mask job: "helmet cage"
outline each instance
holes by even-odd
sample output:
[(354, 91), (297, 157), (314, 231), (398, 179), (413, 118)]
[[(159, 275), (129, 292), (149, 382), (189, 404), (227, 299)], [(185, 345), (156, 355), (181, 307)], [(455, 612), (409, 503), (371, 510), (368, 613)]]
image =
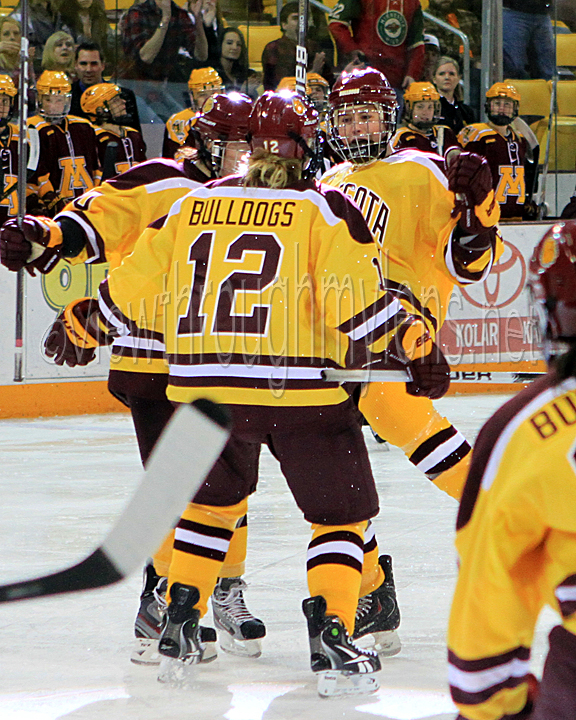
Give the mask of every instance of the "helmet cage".
[[(329, 144), (342, 158), (355, 164), (364, 164), (369, 163), (384, 156), (387, 149), (388, 143), (394, 134), (396, 127), (396, 106), (372, 101), (358, 103), (346, 103), (331, 107), (327, 116), (327, 133)], [(347, 137), (340, 132), (339, 119), (342, 115), (352, 114), (354, 118), (354, 123), (356, 127), (356, 113), (363, 107), (370, 108), (378, 113), (379, 127), (376, 132), (360, 134), (355, 133), (353, 137)]]
[[(38, 93), (38, 106), (39, 114), (51, 123), (59, 122), (61, 120), (69, 114), (71, 105), (71, 93), (63, 93), (59, 91), (54, 91), (50, 90), (50, 92)], [(62, 111), (56, 113), (45, 110), (42, 103), (42, 99), (46, 97), (54, 97), (52, 96), (65, 97), (65, 102)]]

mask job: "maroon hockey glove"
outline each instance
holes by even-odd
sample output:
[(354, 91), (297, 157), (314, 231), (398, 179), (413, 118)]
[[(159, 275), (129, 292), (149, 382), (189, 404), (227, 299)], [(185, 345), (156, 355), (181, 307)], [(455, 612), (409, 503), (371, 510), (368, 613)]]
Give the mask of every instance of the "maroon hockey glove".
[(59, 252), (62, 241), (62, 234), (60, 228), (53, 220), (46, 218), (38, 218), (27, 215), (23, 218), (21, 228), (15, 218), (7, 220), (0, 230), (0, 260), (8, 269), (16, 272), (25, 267), (31, 275), (35, 275), (35, 269), (42, 273), (48, 273), (59, 260)]
[(453, 159), (446, 171), (446, 175), (448, 179), (449, 190), (456, 194), (465, 196), (466, 203), (472, 207), (480, 205), (485, 201), (492, 187), (492, 175), (486, 158), (472, 152), (462, 152)]
[(408, 394), (415, 396), (423, 396), (433, 399), (438, 399), (445, 395), (449, 388), (450, 384), (450, 368), (440, 348), (433, 342), (431, 342), (431, 352), (424, 357), (407, 363), (407, 368), (413, 377), (412, 381), (406, 383), (406, 387)]
[(66, 364), (71, 367), (87, 365), (95, 359), (96, 355), (95, 349), (101, 345), (107, 344), (109, 340), (106, 335), (98, 326), (98, 302), (92, 298), (83, 298), (69, 304), (58, 317), (50, 329), (44, 343), (44, 351), (49, 358), (53, 358), (57, 365)]

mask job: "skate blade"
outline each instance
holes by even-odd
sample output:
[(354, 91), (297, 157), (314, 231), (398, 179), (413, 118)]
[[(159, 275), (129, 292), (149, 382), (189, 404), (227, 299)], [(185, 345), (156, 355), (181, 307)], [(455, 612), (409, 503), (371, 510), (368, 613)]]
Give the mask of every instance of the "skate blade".
[(161, 656), (161, 660), (159, 664), (159, 670), (157, 679), (160, 683), (169, 684), (176, 686), (188, 686), (195, 678), (195, 666), (197, 663), (195, 658), (191, 658), (184, 660), (163, 656)]
[(370, 694), (375, 692), (379, 689), (380, 685), (379, 681), (373, 673), (360, 674), (356, 673), (352, 674), (334, 670), (319, 672), (317, 688), (320, 697), (331, 698), (347, 696), (353, 696)]
[(401, 644), (400, 637), (394, 629), (393, 631), (382, 631), (371, 633), (354, 640), (356, 644), (363, 649), (368, 649), (377, 652), (380, 657), (391, 657), (397, 654), (401, 651)]
[(160, 664), (162, 656), (158, 653), (158, 639), (144, 638), (137, 638), (135, 646), (130, 659), (133, 664), (156, 666)]
[(226, 631), (221, 629), (218, 634), (220, 646), (227, 653), (237, 656), (258, 658), (262, 655), (261, 639), (245, 639), (241, 640), (233, 637)]

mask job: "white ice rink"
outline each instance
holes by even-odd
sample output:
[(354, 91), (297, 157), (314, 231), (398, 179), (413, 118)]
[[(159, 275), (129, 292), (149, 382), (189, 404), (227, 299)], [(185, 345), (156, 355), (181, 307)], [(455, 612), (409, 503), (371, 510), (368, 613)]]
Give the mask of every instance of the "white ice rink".
[[(451, 720), (456, 716), (447, 691), (444, 636), (455, 575), (453, 540), (456, 502), (439, 491), (410, 465), (400, 450), (385, 451), (366, 435), (381, 502), (381, 514), (374, 520), (381, 551), (392, 554), (402, 619), (400, 630), (403, 648), (398, 656), (383, 660), (380, 691), (371, 697), (324, 700), (317, 696), (315, 679), (309, 668), (308, 640), (300, 603), (307, 595), (305, 557), (310, 532), (285, 485), (273, 457), (263, 452), (259, 490), (250, 500), (246, 595), (250, 609), (265, 622), (268, 630), (260, 659), (242, 659), (221, 653), (215, 663), (195, 669), (194, 680), (185, 688), (160, 685), (154, 668), (139, 667), (129, 662), (141, 580), (139, 575), (108, 589), (0, 606), (0, 720), (256, 720), (366, 720), (370, 718)], [(84, 557), (99, 544), (138, 482), (141, 470), (129, 415), (104, 415), (0, 422), (1, 509), (0, 536), (0, 584), (60, 569)], [(466, 396), (441, 400), (437, 405), (472, 441), (482, 423), (505, 398), (501, 396)], [(540, 673), (548, 628), (556, 621), (551, 611), (542, 617), (533, 656), (535, 672)]]

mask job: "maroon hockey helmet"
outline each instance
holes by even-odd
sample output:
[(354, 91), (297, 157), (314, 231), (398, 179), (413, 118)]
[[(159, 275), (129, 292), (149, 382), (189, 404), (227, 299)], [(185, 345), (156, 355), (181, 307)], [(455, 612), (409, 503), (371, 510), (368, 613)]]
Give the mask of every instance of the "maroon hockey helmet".
[(542, 334), (547, 346), (546, 355), (558, 355), (566, 350), (558, 345), (564, 342), (576, 342), (576, 221), (570, 220), (557, 223), (549, 229), (534, 250), (530, 263), (528, 285), (535, 308), (540, 313)]
[(328, 129), (328, 140), (335, 151), (345, 159), (358, 164), (366, 163), (385, 155), (388, 142), (395, 132), (398, 107), (395, 92), (384, 75), (376, 69), (368, 67), (363, 69), (355, 69), (349, 73), (343, 73), (336, 82), (329, 96)]
[[(238, 92), (231, 92), (227, 94), (215, 94), (205, 100), (200, 114), (192, 119), (189, 137), (197, 151), (201, 160), (210, 170), (212, 177), (217, 177), (221, 174), (227, 143), (233, 142), (237, 143), (242, 142), (246, 143), (246, 151), (248, 151), (247, 138), (249, 116), (252, 109), (252, 101), (250, 97)], [(208, 148), (206, 141), (211, 141)]]
[(231, 92), (227, 94), (216, 94), (206, 99), (199, 114), (193, 124), (203, 137), (214, 140), (231, 141), (245, 141), (248, 130), (248, 120), (252, 107), (252, 101), (250, 97), (238, 92)]
[(311, 102), (307, 98), (287, 90), (276, 93), (267, 91), (255, 101), (249, 120), (249, 141), (252, 149), (261, 148), (285, 158), (301, 159), (307, 156), (312, 157), (316, 151), (319, 129), (319, 115)]

